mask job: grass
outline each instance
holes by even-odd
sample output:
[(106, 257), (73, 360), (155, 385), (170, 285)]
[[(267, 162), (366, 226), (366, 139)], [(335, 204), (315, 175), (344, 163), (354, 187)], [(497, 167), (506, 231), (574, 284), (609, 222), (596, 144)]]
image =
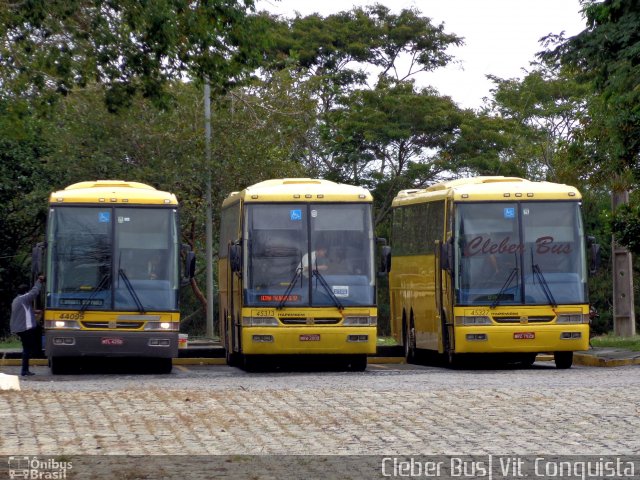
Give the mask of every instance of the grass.
[(9, 337), (1, 338), (0, 341), (0, 349), (9, 349), (22, 348), (22, 346), (21, 342), (19, 338), (15, 336), (11, 336)]
[(398, 345), (397, 341), (394, 338), (390, 337), (378, 337), (377, 341), (377, 345), (382, 346), (394, 346)]
[(609, 334), (606, 335), (595, 337), (591, 339), (591, 344), (595, 347), (608, 347), (625, 349), (635, 351), (640, 351), (640, 334), (632, 337), (620, 337)]

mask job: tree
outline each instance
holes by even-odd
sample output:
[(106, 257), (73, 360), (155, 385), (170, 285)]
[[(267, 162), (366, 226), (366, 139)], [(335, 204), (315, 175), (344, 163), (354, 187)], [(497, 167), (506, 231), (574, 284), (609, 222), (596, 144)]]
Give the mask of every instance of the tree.
[(528, 179), (563, 181), (576, 185), (578, 178), (571, 178), (575, 165), (569, 166), (569, 148), (581, 133), (588, 120), (587, 103), (591, 88), (578, 82), (567, 69), (555, 69), (543, 63), (534, 64), (534, 69), (526, 74), (523, 79), (503, 79), (493, 76), (488, 76), (495, 84), (491, 106), (491, 112), (512, 125), (511, 132), (515, 134), (512, 139), (512, 161), (518, 164)]
[[(344, 155), (337, 152), (335, 142), (326, 143), (328, 132), (335, 132), (340, 129), (340, 125), (332, 125), (331, 121), (341, 121), (342, 113), (352, 104), (358, 103), (366, 90), (375, 91), (393, 83), (399, 85), (420, 72), (429, 71), (451, 62), (451, 57), (446, 51), (447, 47), (461, 44), (463, 39), (444, 31), (443, 25), (435, 26), (417, 10), (406, 9), (395, 15), (381, 4), (326, 16), (312, 15), (283, 21), (264, 15), (265, 22), (270, 22), (271, 42), (264, 67), (266, 73), (286, 68), (299, 72), (300, 81), (310, 86), (317, 101), (317, 127), (309, 131), (305, 165), (314, 175), (336, 177), (356, 183), (361, 182), (356, 170), (344, 170)], [(355, 99), (348, 99), (352, 93)]]
[[(543, 54), (543, 58), (559, 63), (575, 70), (582, 81), (592, 83), (597, 96), (590, 106), (595, 129), (593, 139), (600, 151), (600, 156), (606, 160), (601, 167), (611, 179), (613, 213), (618, 205), (626, 203), (628, 196), (627, 189), (638, 182), (640, 170), (640, 67), (638, 49), (640, 42), (640, 32), (637, 27), (640, 20), (640, 4), (636, 2), (626, 2), (618, 0), (583, 0), (583, 10), (589, 27), (572, 38), (552, 37), (547, 40), (555, 43), (555, 48)], [(631, 262), (630, 255), (613, 241), (615, 330), (618, 334), (629, 335), (635, 332)], [(630, 280), (621, 283), (621, 278)]]
[[(42, 169), (42, 156), (48, 151), (48, 145), (40, 139), (44, 128), (43, 124), (32, 116), (28, 105), (23, 102), (10, 102), (0, 99), (0, 200), (2, 207), (0, 211), (0, 312), (10, 312), (11, 303), (18, 285), (29, 282), (30, 257), (31, 247), (38, 241), (46, 214), (45, 201), (47, 197), (48, 178)], [(0, 337), (9, 332), (9, 315), (4, 315), (5, 321), (0, 323)]]
[(325, 116), (326, 122), (321, 128), (323, 142), (333, 161), (326, 165), (326, 176), (339, 181), (348, 181), (364, 185), (375, 191), (377, 203), (377, 214), (376, 223), (382, 222), (388, 214), (393, 197), (399, 189), (425, 186), (434, 181), (441, 172), (455, 168), (453, 164), (443, 160), (440, 153), (455, 137), (461, 118), (460, 111), (448, 97), (441, 97), (429, 89), (416, 91), (412, 82), (405, 81), (381, 80), (373, 90), (359, 90), (347, 95)]
[(213, 85), (223, 89), (237, 81), (252, 64), (261, 36), (251, 35), (246, 15), (253, 6), (253, 0), (158, 0), (147, 2), (131, 0), (33, 0), (26, 2), (3, 2), (0, 11), (0, 81), (5, 94), (10, 90), (13, 95), (24, 96), (47, 103), (60, 94), (65, 95), (76, 89), (96, 83), (105, 85), (105, 99), (110, 109), (114, 110), (129, 104), (134, 95), (139, 92), (163, 106), (168, 102), (166, 86), (171, 81), (189, 76), (196, 79), (208, 76)]

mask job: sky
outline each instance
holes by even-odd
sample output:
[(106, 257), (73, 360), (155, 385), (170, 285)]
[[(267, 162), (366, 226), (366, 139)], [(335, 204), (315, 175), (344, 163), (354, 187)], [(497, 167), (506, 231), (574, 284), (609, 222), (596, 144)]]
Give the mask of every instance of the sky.
[(581, 15), (579, 0), (380, 0), (376, 2), (369, 0), (256, 0), (257, 9), (289, 17), (295, 16), (295, 11), (303, 15), (318, 13), (324, 16), (350, 9), (354, 6), (364, 6), (376, 3), (384, 4), (396, 13), (405, 8), (416, 8), (436, 25), (444, 23), (445, 31), (463, 37), (465, 44), (460, 47), (453, 47), (447, 52), (454, 56), (458, 62), (442, 69), (422, 74), (416, 80), (417, 85), (434, 87), (440, 94), (450, 96), (462, 108), (479, 108), (483, 103), (483, 98), (489, 96), (493, 84), (485, 76), (491, 74), (503, 78), (522, 78), (524, 69), (530, 68), (530, 62), (535, 60), (535, 54), (541, 50), (539, 39), (551, 33), (556, 34), (564, 31), (566, 36), (576, 35), (586, 27)]

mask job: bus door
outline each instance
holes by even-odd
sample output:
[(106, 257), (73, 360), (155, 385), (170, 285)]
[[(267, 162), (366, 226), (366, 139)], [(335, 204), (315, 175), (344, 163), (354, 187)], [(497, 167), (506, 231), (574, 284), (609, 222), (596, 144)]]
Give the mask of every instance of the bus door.
[[(227, 277), (227, 305), (228, 307), (225, 330), (230, 338), (227, 339), (229, 352), (241, 352), (241, 314), (240, 316), (241, 303), (240, 296), (235, 294), (235, 292), (241, 292), (241, 287), (240, 283), (236, 278), (241, 270), (242, 266), (242, 250), (239, 242), (229, 243)], [(233, 288), (237, 285), (237, 289)]]
[(435, 293), (437, 317), (440, 323), (440, 333), (441, 341), (438, 347), (439, 353), (446, 353), (454, 350), (453, 318), (448, 294), (451, 285), (450, 278), (450, 270), (452, 267), (451, 242), (444, 243), (439, 240), (436, 241), (435, 256)]
[(436, 259), (435, 281), (436, 293), (436, 304), (440, 322), (441, 340), (441, 344), (438, 349), (439, 353), (452, 354), (455, 350), (454, 319), (452, 291), (453, 284), (454, 256), (453, 238), (452, 234), (453, 228), (452, 224), (453, 216), (453, 203), (449, 200), (445, 200), (444, 210), (446, 213), (443, 232), (444, 238), (449, 239), (444, 242), (440, 240), (436, 241), (435, 255)]

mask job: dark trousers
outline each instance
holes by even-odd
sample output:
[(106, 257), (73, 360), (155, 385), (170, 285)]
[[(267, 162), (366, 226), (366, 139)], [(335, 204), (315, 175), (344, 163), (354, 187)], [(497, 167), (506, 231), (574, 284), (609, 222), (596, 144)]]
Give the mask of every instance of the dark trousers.
[(40, 329), (36, 327), (25, 331), (17, 333), (21, 340), (23, 349), (22, 356), (22, 368), (21, 373), (23, 374), (29, 371), (29, 359), (36, 355), (41, 349), (41, 334)]

